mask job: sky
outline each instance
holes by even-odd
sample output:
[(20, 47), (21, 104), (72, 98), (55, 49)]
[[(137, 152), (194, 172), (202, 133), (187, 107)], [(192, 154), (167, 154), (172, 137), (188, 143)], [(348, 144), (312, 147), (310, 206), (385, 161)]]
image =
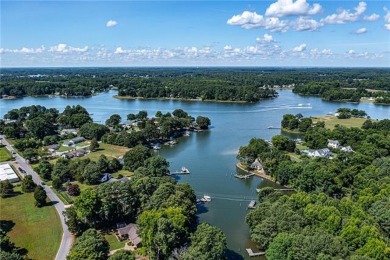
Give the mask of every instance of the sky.
[(36, 67), (145, 66), (264, 66), (330, 67), (390, 67), (390, 2), (385, 0), (347, 1), (284, 0), (264, 1), (71, 1), (1, 1), (1, 28), (0, 61), (1, 67)]

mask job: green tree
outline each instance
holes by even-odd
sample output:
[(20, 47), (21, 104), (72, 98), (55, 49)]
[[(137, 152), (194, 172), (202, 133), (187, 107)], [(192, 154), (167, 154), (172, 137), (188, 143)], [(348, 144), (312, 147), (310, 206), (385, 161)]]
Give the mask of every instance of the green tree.
[(208, 128), (211, 123), (210, 119), (207, 117), (202, 116), (198, 116), (196, 119), (196, 122), (198, 126), (202, 129), (208, 129)]
[(75, 209), (75, 207), (69, 207), (65, 209), (65, 213), (64, 211), (63, 214), (65, 218), (65, 222), (70, 232), (77, 236), (81, 234), (85, 230), (86, 226), (79, 218)]
[(10, 180), (0, 181), (0, 194), (2, 198), (5, 198), (10, 196), (13, 195), (14, 191), (14, 186), (8, 181)]
[(42, 160), (39, 164), (36, 170), (39, 175), (46, 180), (51, 180), (51, 176), (53, 169), (53, 165), (47, 160)]
[(145, 161), (150, 157), (151, 157), (151, 154), (148, 148), (141, 145), (138, 145), (132, 149), (127, 152), (124, 156), (124, 168), (130, 171), (134, 171), (135, 170), (139, 167), (143, 166)]
[(93, 227), (98, 224), (98, 223), (100, 219), (99, 212), (101, 208), (102, 204), (95, 189), (90, 188), (83, 191), (80, 196), (76, 199), (74, 203), (74, 207), (77, 213), (77, 216), (87, 225), (91, 227)]
[(226, 248), (226, 238), (221, 230), (206, 223), (201, 223), (198, 227), (195, 233), (191, 237), (191, 244), (186, 253), (184, 257), (185, 260), (197, 259), (212, 260), (217, 260), (224, 259), (224, 252)]
[(39, 185), (35, 187), (34, 193), (34, 197), (36, 201), (35, 204), (37, 207), (41, 207), (47, 204), (46, 203), (47, 196), (46, 192), (42, 186)]
[(98, 149), (100, 145), (99, 144), (98, 142), (94, 137), (91, 141), (89, 148), (90, 151), (93, 152), (97, 149)]
[(149, 171), (150, 174), (155, 177), (162, 176), (166, 175), (168, 171), (169, 166), (169, 162), (164, 158), (160, 156), (154, 156), (145, 160), (144, 165)]
[(100, 154), (99, 160), (98, 158), (97, 164), (101, 173), (105, 173), (109, 171), (109, 161), (105, 155), (103, 153), (101, 156)]
[(105, 240), (103, 236), (94, 229), (88, 229), (79, 237), (78, 237), (69, 254), (67, 258), (69, 260), (89, 259), (94, 260), (105, 260), (108, 258), (109, 248), (109, 243)]
[(33, 180), (31, 175), (27, 175), (27, 177), (26, 175), (22, 181), (22, 191), (25, 192), (33, 192), (36, 186), (36, 185)]
[(56, 177), (54, 178), (53, 178), (52, 182), (52, 186), (55, 190), (59, 191), (62, 190), (63, 186), (63, 183), (60, 178)]
[(120, 124), (121, 120), (121, 116), (118, 114), (114, 114), (112, 115), (111, 115), (109, 119), (106, 120), (105, 124), (108, 126), (116, 126)]
[(119, 250), (114, 253), (114, 254), (109, 257), (109, 260), (135, 260), (135, 258), (133, 254), (129, 251), (125, 250)]
[(80, 135), (85, 138), (88, 139), (93, 139), (100, 140), (103, 135), (109, 132), (109, 128), (103, 125), (102, 125), (95, 123), (85, 123), (80, 129)]

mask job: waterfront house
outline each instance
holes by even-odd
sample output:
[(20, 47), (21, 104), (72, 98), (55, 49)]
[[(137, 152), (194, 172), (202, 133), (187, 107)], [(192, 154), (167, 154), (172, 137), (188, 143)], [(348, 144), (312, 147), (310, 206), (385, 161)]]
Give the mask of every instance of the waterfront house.
[(332, 156), (332, 154), (328, 148), (323, 148), (325, 149), (310, 150), (309, 149), (307, 153), (309, 157), (326, 157), (328, 158)]
[(332, 140), (328, 139), (328, 144), (326, 145), (330, 148), (339, 149), (341, 145), (340, 144), (338, 140)]
[(137, 248), (140, 244), (141, 242), (141, 238), (138, 236), (137, 231), (137, 224), (131, 223), (124, 227), (119, 228), (117, 229), (118, 237), (122, 240), (128, 239), (133, 245), (133, 246)]
[(260, 161), (257, 157), (254, 162), (251, 164), (250, 168), (252, 169), (259, 170), (259, 171), (263, 169), (262, 165), (261, 160)]
[(71, 134), (76, 135), (78, 134), (78, 130), (76, 129), (62, 129), (60, 133), (61, 137), (63, 135)]

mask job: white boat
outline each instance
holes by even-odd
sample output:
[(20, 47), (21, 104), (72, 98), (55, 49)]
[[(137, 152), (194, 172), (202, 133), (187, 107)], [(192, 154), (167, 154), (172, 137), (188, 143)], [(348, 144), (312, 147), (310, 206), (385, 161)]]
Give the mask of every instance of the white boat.
[(153, 148), (155, 150), (159, 150), (162, 148), (158, 145), (154, 145)]
[(205, 196), (201, 199), (204, 199), (205, 202), (210, 202), (212, 200), (210, 196), (206, 195), (203, 195)]
[(182, 167), (180, 172), (185, 174), (189, 174), (190, 172), (186, 167)]
[(190, 136), (191, 135), (190, 131), (185, 131), (184, 136)]

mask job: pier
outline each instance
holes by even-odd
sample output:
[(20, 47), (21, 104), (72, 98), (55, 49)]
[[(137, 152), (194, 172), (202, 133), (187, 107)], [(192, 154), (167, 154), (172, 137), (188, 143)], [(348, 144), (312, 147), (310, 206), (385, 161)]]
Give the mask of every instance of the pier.
[(239, 179), (246, 179), (251, 177), (256, 174), (252, 173), (251, 174), (245, 175), (240, 175), (236, 174), (233, 176)]
[(250, 257), (260, 256), (265, 255), (265, 252), (260, 252), (254, 253), (251, 248), (247, 248), (246, 250)]

